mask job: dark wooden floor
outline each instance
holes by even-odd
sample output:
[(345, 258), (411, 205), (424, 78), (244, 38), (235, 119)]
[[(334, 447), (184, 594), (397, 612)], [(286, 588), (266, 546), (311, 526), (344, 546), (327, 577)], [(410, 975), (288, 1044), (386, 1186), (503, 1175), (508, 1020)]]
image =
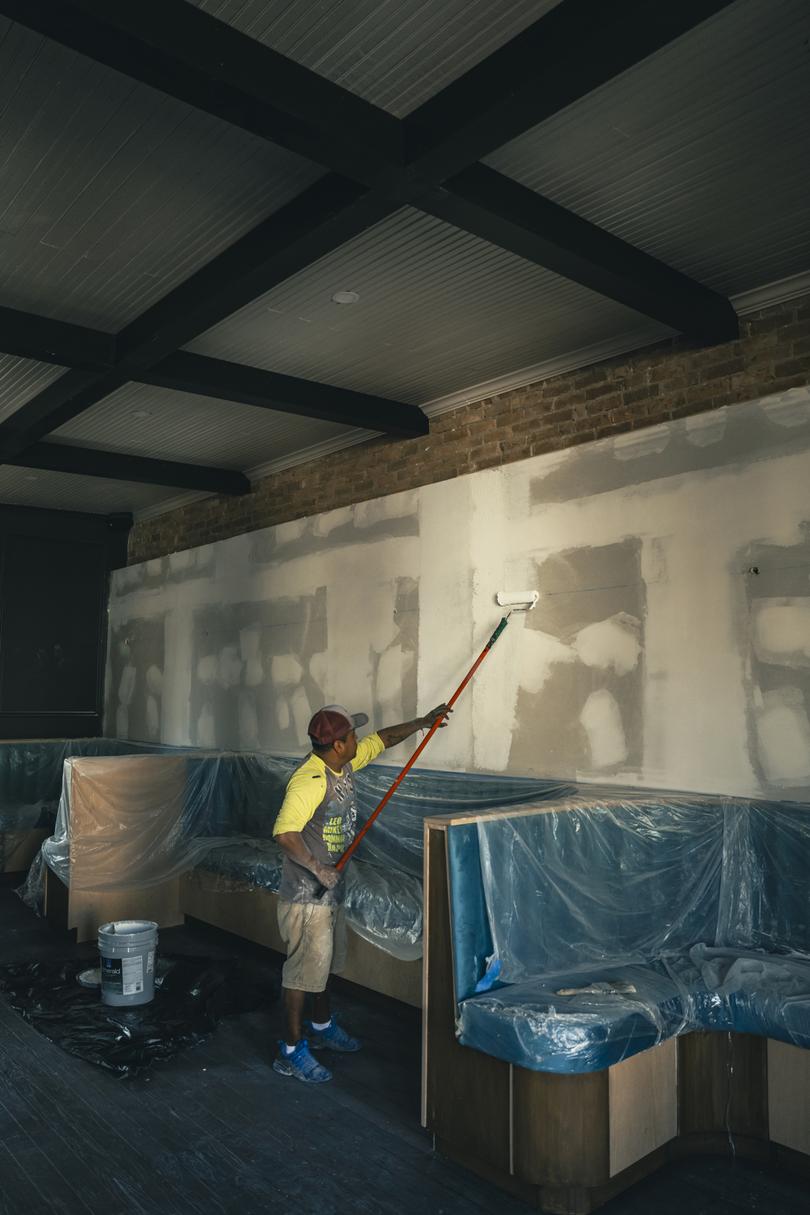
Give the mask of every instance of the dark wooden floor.
[[(282, 1213), (313, 1215), (428, 1213), (432, 1215), (526, 1215), (528, 1208), (432, 1154), (430, 1139), (419, 1128), (419, 1026), (415, 1012), (346, 987), (339, 995), (339, 1008), (348, 1027), (367, 1042), (361, 1055), (335, 1058), (333, 1083), (313, 1089), (271, 1072), (280, 1009), (224, 1021), (212, 1041), (154, 1070), (148, 1080), (121, 1081), (59, 1051), (24, 1023), (0, 998), (0, 1214), (187, 1215)], [(733, 1215), (749, 1210), (764, 1215), (808, 1215), (810, 1203), (803, 1183), (729, 1161), (707, 1159), (669, 1168), (603, 1209), (605, 1215)], [(8, 887), (0, 887), (0, 962), (63, 955), (70, 947), (21, 905)], [(192, 925), (161, 934), (167, 949), (226, 957), (237, 950), (260, 969), (278, 967), (273, 957), (219, 933)]]

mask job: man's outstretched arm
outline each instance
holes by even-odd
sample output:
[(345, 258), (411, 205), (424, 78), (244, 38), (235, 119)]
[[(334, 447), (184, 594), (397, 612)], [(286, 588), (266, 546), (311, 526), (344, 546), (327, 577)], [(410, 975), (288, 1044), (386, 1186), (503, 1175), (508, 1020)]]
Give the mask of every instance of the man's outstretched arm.
[[(380, 729), (377, 733), (386, 749), (395, 746), (420, 730), (430, 728), (436, 720), (445, 718), (453, 711), (446, 704), (442, 704), (421, 718), (408, 722)], [(445, 726), (446, 722), (442, 721), (441, 729)]]

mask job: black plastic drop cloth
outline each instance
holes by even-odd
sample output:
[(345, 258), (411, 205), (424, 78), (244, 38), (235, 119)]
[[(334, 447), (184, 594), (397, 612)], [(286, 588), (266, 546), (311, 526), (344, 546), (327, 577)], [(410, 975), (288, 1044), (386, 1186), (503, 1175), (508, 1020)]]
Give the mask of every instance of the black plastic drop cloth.
[(37, 1031), (66, 1052), (122, 1077), (133, 1077), (212, 1036), (221, 1018), (255, 1010), (277, 999), (278, 991), (265, 979), (258, 981), (237, 961), (162, 954), (161, 961), (167, 970), (150, 1004), (128, 1008), (115, 1008), (102, 1004), (100, 992), (79, 986), (77, 975), (88, 967), (88, 961), (37, 961), (0, 966), (0, 995)]

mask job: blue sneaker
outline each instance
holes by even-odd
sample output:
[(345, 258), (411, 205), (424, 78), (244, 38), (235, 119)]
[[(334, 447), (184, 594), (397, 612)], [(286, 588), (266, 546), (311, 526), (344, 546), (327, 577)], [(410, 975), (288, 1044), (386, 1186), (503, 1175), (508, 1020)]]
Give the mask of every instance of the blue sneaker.
[(281, 1075), (292, 1076), (306, 1083), (319, 1084), (332, 1080), (332, 1073), (315, 1059), (310, 1052), (307, 1040), (301, 1039), (291, 1054), (287, 1054), (284, 1048), (284, 1043), (280, 1043), (279, 1053), (273, 1063), (273, 1070)]
[(335, 1051), (349, 1053), (359, 1051), (362, 1045), (359, 1040), (349, 1035), (333, 1018), (329, 1027), (320, 1031), (315, 1029), (310, 1021), (304, 1023), (309, 1033), (313, 1050), (327, 1048)]

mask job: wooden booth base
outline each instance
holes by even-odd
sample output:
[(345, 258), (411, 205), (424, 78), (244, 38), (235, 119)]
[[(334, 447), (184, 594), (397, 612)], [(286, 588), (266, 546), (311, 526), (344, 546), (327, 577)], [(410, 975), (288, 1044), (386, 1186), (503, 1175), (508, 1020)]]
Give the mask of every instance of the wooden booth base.
[(438, 819), (427, 823), (425, 847), (425, 1014), (423, 1020), (423, 1124), (434, 1134), (437, 1151), (552, 1215), (586, 1215), (669, 1160), (697, 1153), (728, 1153), (810, 1171), (810, 1051), (750, 1034), (695, 1032), (669, 1040), (602, 1071), (569, 1076), (531, 1071), (459, 1044), (455, 1036), (453, 978), (444, 831)]
[[(184, 914), (284, 954), (286, 948), (280, 938), (277, 922), (277, 896), (268, 890), (253, 888), (197, 869), (180, 880), (180, 903)], [(358, 985), (417, 1007), (421, 1005), (422, 983), (422, 961), (401, 961), (349, 930), (347, 962), (341, 976)]]
[(45, 881), (44, 915), (49, 924), (57, 931), (74, 931), (77, 943), (93, 941), (101, 924), (120, 919), (142, 919), (156, 922), (161, 929), (183, 925), (184, 915), (180, 905), (180, 879), (173, 879), (155, 886), (116, 891), (100, 891), (69, 888), (46, 866)]
[[(188, 916), (283, 954), (286, 950), (277, 929), (277, 895), (262, 889), (253, 889), (199, 870), (156, 886), (111, 892), (69, 889), (46, 866), (44, 914), (51, 926), (58, 931), (74, 931), (78, 943), (95, 939), (99, 924), (121, 918), (154, 920), (161, 929), (181, 925)], [(342, 977), (360, 986), (417, 1007), (421, 1006), (422, 986), (422, 961), (401, 961), (349, 930), (347, 961)]]
[(698, 1154), (728, 1155), (765, 1162), (810, 1175), (810, 1051), (752, 1035), (697, 1032), (667, 1042), (601, 1072), (567, 1076), (527, 1071), (461, 1046), (456, 1049), (469, 1059), (445, 1073), (437, 1051), (428, 1070), (429, 1084), (427, 1126), (434, 1131), (437, 1151), (551, 1215), (587, 1215), (668, 1161)]

